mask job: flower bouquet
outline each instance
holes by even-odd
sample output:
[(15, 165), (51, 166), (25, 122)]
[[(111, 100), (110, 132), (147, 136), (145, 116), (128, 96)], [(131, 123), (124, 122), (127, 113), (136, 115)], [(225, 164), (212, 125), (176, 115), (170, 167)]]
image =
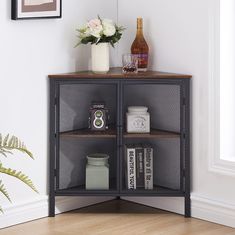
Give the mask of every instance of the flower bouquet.
[(92, 43), (90, 44), (106, 43), (110, 43), (113, 48), (114, 44), (118, 42), (121, 39), (122, 33), (124, 29), (122, 26), (117, 26), (112, 20), (108, 19), (101, 19), (98, 15), (98, 18), (90, 20), (89, 22), (82, 27), (78, 29), (77, 30), (79, 34), (78, 36), (79, 40), (79, 41), (75, 47), (79, 46), (81, 44), (85, 44)]
[(96, 73), (106, 73), (109, 69), (109, 43), (113, 48), (115, 43), (116, 43), (121, 39), (122, 33), (124, 29), (122, 26), (117, 26), (112, 20), (108, 19), (101, 19), (98, 15), (98, 18), (89, 21), (82, 27), (76, 30), (79, 32), (78, 36), (79, 40), (76, 47), (82, 44), (86, 44), (91, 43), (91, 53), (92, 71)]

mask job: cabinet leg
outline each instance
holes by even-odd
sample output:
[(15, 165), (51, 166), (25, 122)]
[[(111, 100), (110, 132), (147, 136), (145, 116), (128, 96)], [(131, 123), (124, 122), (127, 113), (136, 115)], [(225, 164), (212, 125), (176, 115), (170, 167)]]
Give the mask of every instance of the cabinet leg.
[(55, 217), (55, 196), (54, 195), (50, 195), (49, 198), (49, 217)]
[(186, 195), (185, 198), (185, 218), (190, 218), (191, 216), (191, 202), (190, 195)]

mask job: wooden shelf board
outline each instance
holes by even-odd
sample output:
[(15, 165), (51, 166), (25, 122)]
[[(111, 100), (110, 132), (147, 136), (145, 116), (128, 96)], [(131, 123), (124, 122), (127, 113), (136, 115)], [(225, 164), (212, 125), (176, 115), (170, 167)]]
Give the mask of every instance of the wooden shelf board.
[(59, 195), (76, 194), (80, 195), (79, 194), (83, 195), (83, 194), (87, 195), (91, 195), (102, 194), (102, 195), (109, 194), (114, 194), (118, 192), (116, 187), (114, 183), (112, 181), (110, 187), (108, 190), (86, 190), (85, 185), (81, 185), (73, 187), (62, 189), (60, 189), (56, 190), (56, 194)]
[[(70, 131), (62, 132), (60, 134), (61, 137), (78, 138), (116, 138), (117, 136), (117, 132), (115, 128), (111, 128), (105, 131), (92, 131), (88, 129), (83, 129)], [(124, 138), (155, 138), (159, 139), (174, 138), (178, 138), (180, 137), (180, 133), (166, 131), (160, 130), (152, 129), (150, 133), (129, 133), (125, 132), (123, 135)]]
[(154, 186), (154, 190), (145, 190), (144, 188), (140, 188), (133, 190), (122, 189), (119, 193), (115, 185), (111, 185), (109, 190), (87, 190), (85, 189), (85, 185), (80, 185), (80, 186), (69, 188), (56, 190), (56, 195), (62, 196), (71, 195), (79, 195), (100, 196), (104, 195), (123, 196), (173, 196), (184, 196), (184, 192), (177, 190), (166, 188), (159, 186)]
[(172, 189), (156, 185), (155, 184), (152, 190), (146, 190), (143, 188), (138, 188), (134, 190), (130, 190), (123, 188), (125, 189), (121, 190), (121, 194), (129, 196), (136, 196), (140, 195), (149, 196), (155, 195), (153, 196), (162, 196), (160, 195), (169, 196), (184, 196), (184, 192), (183, 192), (178, 189)]
[(135, 74), (123, 74), (122, 72), (122, 68), (118, 67), (113, 67), (115, 68), (110, 68), (110, 71), (105, 74), (98, 74), (94, 73), (91, 71), (80, 71), (71, 73), (61, 74), (57, 74), (49, 75), (50, 80), (51, 79), (110, 79), (160, 79), (189, 79), (192, 77), (191, 75), (181, 74), (170, 73), (157, 71), (149, 71)]
[(92, 131), (88, 129), (79, 129), (81, 130), (76, 130), (64, 132), (61, 132), (60, 135), (62, 137), (80, 138), (115, 138), (117, 137), (117, 133), (116, 129), (109, 129), (105, 131)]
[(161, 130), (151, 129), (151, 132), (149, 133), (129, 133), (125, 132), (123, 136), (125, 138), (157, 138), (161, 139), (168, 138), (178, 138), (180, 137), (180, 133), (174, 132), (165, 131)]

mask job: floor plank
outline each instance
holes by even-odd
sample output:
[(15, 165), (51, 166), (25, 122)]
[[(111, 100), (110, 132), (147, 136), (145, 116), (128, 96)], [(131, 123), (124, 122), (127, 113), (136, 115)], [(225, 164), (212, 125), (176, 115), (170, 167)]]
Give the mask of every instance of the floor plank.
[(187, 219), (180, 215), (175, 214), (129, 202), (120, 200), (116, 200), (81, 209), (58, 215), (54, 218), (46, 218), (0, 230), (0, 235), (101, 235), (166, 235), (235, 235), (235, 229), (208, 222), (191, 218)]

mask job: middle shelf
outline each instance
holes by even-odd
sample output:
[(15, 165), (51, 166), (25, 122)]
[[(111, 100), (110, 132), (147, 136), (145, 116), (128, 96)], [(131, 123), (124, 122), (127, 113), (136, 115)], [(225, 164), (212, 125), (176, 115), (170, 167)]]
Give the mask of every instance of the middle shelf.
[[(85, 129), (81, 129), (68, 131), (64, 132), (60, 132), (60, 137), (67, 138), (116, 138), (117, 136), (117, 129), (115, 128), (111, 128), (105, 131), (92, 131), (86, 128)], [(150, 133), (130, 133), (124, 132), (123, 135), (124, 138), (152, 138), (156, 139), (173, 138), (178, 138), (180, 137), (180, 133), (154, 129), (151, 129)]]
[(91, 131), (90, 129), (86, 128), (84, 129), (80, 129), (63, 132), (60, 133), (61, 138), (62, 137), (79, 138), (112, 138), (116, 138), (117, 134), (117, 130), (115, 128), (111, 128), (105, 131)]

